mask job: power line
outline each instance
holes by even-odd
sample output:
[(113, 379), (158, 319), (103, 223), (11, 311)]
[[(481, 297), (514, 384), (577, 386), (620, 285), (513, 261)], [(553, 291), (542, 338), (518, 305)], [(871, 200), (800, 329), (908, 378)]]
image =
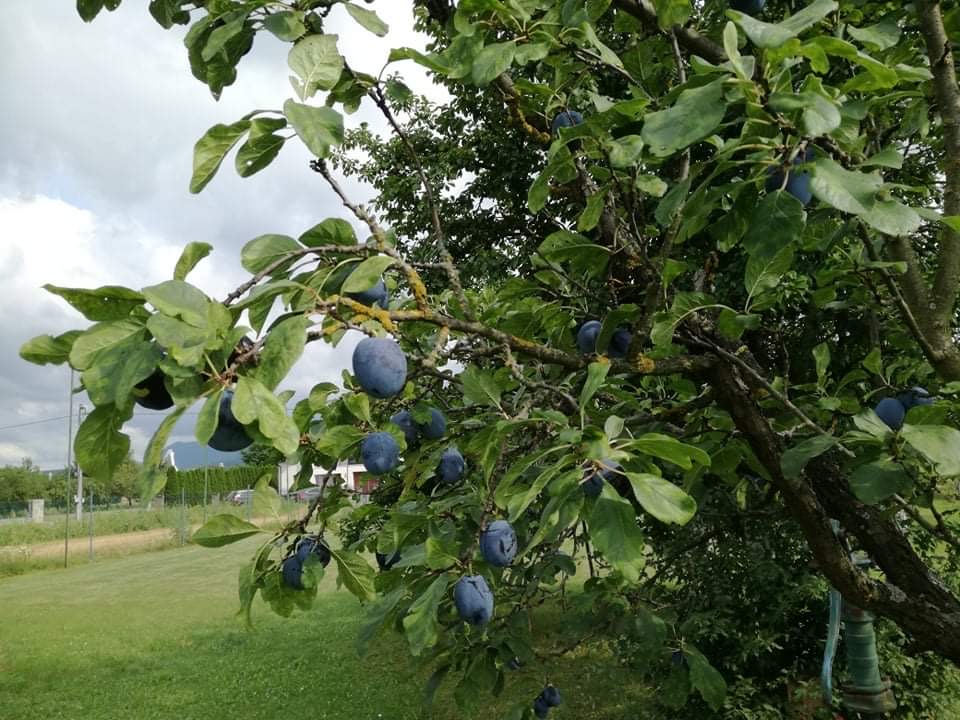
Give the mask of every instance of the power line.
[[(25, 427), (52, 422), (68, 419), (71, 416), (63, 416), (48, 418), (40, 420), (4, 426), (0, 426), (0, 431)], [(142, 412), (133, 414), (136, 417), (163, 416), (166, 413), (158, 412)], [(199, 412), (189, 412), (182, 415), (185, 416), (194, 416), (199, 415)]]

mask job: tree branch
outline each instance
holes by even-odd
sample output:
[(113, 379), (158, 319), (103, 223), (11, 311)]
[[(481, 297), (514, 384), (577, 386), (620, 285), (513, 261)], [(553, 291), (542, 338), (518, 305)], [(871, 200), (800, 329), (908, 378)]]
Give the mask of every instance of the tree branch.
[[(722, 64), (727, 58), (723, 48), (691, 28), (677, 26), (673, 29), (676, 34), (678, 43), (691, 52), (714, 64)], [(648, 0), (613, 0), (614, 7), (625, 12), (641, 21), (651, 32), (663, 33), (659, 25), (655, 10)]]

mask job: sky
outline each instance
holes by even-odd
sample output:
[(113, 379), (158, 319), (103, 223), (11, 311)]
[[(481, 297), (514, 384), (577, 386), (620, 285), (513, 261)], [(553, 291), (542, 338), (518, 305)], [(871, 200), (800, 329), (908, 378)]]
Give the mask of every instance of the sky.
[[(224, 90), (219, 102), (190, 74), (181, 26), (167, 32), (153, 21), (142, 2), (133, 0), (85, 25), (76, 14), (75, 3), (64, 0), (8, 0), (0, 30), (0, 85), (4, 98), (0, 121), (0, 278), (0, 456), (0, 465), (18, 464), (26, 457), (45, 470), (63, 467), (67, 458), (69, 369), (65, 366), (35, 366), (18, 358), (20, 344), (40, 333), (56, 334), (91, 324), (62, 300), (41, 289), (44, 283), (77, 288), (116, 284), (138, 289), (170, 278), (182, 247), (192, 240), (212, 243), (214, 251), (188, 278), (213, 298), (222, 298), (247, 277), (239, 263), (239, 250), (247, 241), (267, 232), (297, 235), (326, 217), (350, 218), (320, 178), (306, 167), (311, 155), (299, 142), (289, 142), (271, 166), (246, 180), (236, 176), (231, 155), (215, 178), (199, 196), (188, 193), (193, 144), (213, 124), (233, 122), (254, 108), (279, 108), (292, 93), (286, 61), (288, 46), (261, 31), (252, 52), (241, 60), (237, 82)], [(424, 45), (414, 31), (410, 0), (379, 0), (372, 7), (392, 28), (382, 40), (356, 25), (339, 6), (329, 17), (327, 31), (340, 35), (339, 48), (356, 69), (377, 74), (391, 47)], [(338, 381), (349, 360), (354, 339), (335, 348), (313, 342), (282, 388), (304, 393), (318, 381)], [(134, 455), (139, 458), (162, 416), (140, 409), (125, 429), (131, 437)], [(400, 69), (414, 91), (442, 97), (418, 67), (406, 62)], [(382, 128), (380, 118), (365, 107), (345, 120), (349, 128), (363, 121)], [(184, 417), (170, 440), (193, 440), (193, 416)], [(352, 200), (369, 200), (370, 189), (344, 181)], [(79, 403), (90, 404), (83, 394), (75, 396), (74, 415)]]

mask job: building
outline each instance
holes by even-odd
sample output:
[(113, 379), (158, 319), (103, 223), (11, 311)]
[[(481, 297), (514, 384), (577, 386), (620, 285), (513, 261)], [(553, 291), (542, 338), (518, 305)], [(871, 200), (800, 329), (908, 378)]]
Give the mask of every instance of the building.
[[(341, 460), (333, 471), (341, 479), (346, 490), (359, 493), (359, 501), (363, 502), (367, 500), (370, 494), (378, 485), (378, 479), (368, 474), (365, 467), (362, 463), (351, 460)], [(301, 468), (300, 464), (283, 462), (278, 467), (278, 490), (281, 495), (287, 495), (292, 489), (296, 483), (296, 478)], [(328, 470), (314, 465), (311, 481), (313, 485), (321, 485)]]

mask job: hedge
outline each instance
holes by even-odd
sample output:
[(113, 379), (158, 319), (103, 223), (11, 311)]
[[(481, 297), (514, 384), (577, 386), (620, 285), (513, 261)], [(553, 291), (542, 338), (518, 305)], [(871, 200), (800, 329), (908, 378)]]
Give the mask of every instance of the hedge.
[(234, 490), (252, 488), (264, 474), (270, 475), (270, 486), (277, 487), (277, 474), (275, 466), (259, 466), (242, 465), (227, 468), (219, 467), (198, 468), (179, 471), (172, 468), (167, 469), (167, 482), (164, 494), (169, 497), (179, 496), (181, 492), (191, 497), (203, 496), (205, 485), (204, 476), (206, 472), (206, 490), (209, 495), (224, 494)]

